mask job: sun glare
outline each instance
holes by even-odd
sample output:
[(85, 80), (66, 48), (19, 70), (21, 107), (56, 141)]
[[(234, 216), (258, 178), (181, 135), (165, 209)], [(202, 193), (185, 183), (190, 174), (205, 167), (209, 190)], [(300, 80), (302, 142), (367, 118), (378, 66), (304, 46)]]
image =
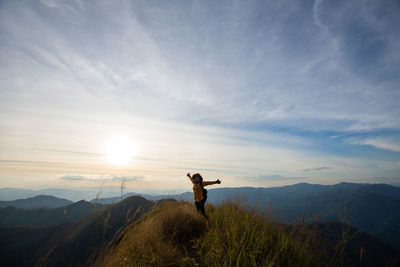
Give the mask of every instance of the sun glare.
[(125, 166), (132, 162), (133, 158), (136, 153), (136, 147), (133, 142), (127, 138), (123, 137), (115, 137), (107, 142), (104, 149), (105, 151), (105, 155), (107, 162), (111, 165), (121, 166)]

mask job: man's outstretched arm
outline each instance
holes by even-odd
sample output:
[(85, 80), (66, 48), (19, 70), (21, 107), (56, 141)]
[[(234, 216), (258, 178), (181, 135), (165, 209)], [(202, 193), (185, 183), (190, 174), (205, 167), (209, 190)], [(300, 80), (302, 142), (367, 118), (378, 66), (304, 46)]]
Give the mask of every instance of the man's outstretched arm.
[(202, 184), (204, 186), (216, 184), (220, 184), (221, 182), (219, 179), (215, 181), (203, 181)]
[(190, 173), (187, 173), (187, 175), (193, 184), (195, 183), (194, 179), (191, 177)]

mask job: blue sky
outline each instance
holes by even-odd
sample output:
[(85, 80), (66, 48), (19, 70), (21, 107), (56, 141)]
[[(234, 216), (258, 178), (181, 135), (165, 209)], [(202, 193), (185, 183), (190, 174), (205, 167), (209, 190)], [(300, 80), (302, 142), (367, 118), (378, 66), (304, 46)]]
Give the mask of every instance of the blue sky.
[(400, 48), (400, 3), (395, 1), (118, 1), (0, 1), (0, 187), (23, 187), (27, 188), (95, 186), (103, 182), (113, 185), (125, 178), (132, 189), (180, 190), (191, 187), (185, 179), (186, 172), (202, 172), (208, 179), (222, 178), (225, 186), (272, 186), (302, 182), (331, 184), (343, 181), (356, 182), (399, 182), (400, 176)]

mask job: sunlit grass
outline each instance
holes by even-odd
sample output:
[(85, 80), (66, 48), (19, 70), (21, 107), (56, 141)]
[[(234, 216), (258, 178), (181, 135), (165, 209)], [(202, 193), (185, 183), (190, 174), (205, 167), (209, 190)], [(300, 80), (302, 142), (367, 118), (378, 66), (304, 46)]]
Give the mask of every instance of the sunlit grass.
[(209, 220), (205, 219), (197, 213), (192, 203), (182, 202), (171, 202), (158, 207), (143, 218), (129, 227), (122, 233), (120, 242), (109, 254), (103, 262), (104, 266), (215, 266), (318, 266), (318, 258), (307, 246), (294, 236), (290, 234), (281, 226), (242, 209), (238, 205), (231, 203), (216, 207), (208, 204), (207, 209)]

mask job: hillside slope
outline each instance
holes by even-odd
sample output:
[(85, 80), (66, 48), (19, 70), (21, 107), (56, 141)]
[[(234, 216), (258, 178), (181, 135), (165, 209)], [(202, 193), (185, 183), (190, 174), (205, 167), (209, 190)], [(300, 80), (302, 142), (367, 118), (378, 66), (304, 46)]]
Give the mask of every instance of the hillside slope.
[[(93, 204), (83, 201), (72, 204), (79, 210), (81, 204), (91, 208), (87, 217), (81, 220), (71, 223), (65, 223), (46, 226), (34, 227), (6, 227), (0, 228), (0, 266), (34, 266), (36, 262), (40, 266), (75, 266), (86, 265), (97, 259), (97, 255), (101, 252), (109, 241), (113, 239), (115, 234), (151, 210), (156, 203), (147, 200), (141, 197), (131, 197), (115, 205), (109, 206), (97, 207), (97, 211), (93, 209)], [(62, 221), (64, 215), (62, 212), (60, 215)]]
[(40, 258), (36, 263), (40, 266), (85, 266), (90, 265), (96, 260), (99, 255), (118, 232), (122, 231), (125, 227), (138, 219), (143, 215), (147, 213), (157, 204), (144, 198), (137, 196), (133, 196), (113, 205), (109, 206), (99, 212), (94, 214), (83, 221), (77, 224), (69, 226), (66, 232), (69, 234), (58, 240), (51, 240), (47, 242), (46, 247), (49, 248), (49, 252)]
[(44, 245), (50, 240), (56, 237), (62, 238), (63, 234), (58, 234), (63, 232), (63, 229), (69, 229), (69, 224), (64, 224), (62, 225), (55, 225), (43, 227), (18, 227), (0, 228), (0, 266), (33, 266), (39, 257), (47, 252), (50, 249)]

